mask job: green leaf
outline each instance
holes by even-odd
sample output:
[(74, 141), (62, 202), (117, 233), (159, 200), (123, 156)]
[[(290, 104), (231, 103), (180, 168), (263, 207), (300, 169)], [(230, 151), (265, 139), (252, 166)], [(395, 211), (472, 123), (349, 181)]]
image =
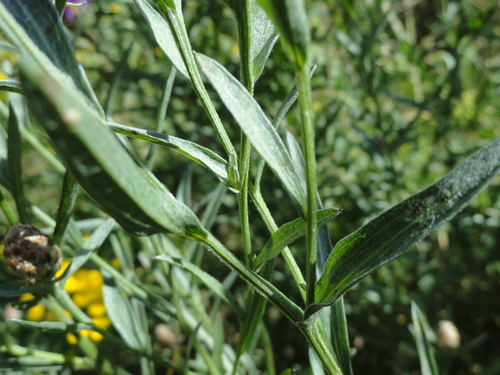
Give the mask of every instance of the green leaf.
[(0, 91), (4, 91), (16, 93), (22, 94), (22, 89), (20, 83), (16, 81), (12, 80), (0, 80)]
[(232, 114), (240, 127), (255, 148), (266, 161), (278, 177), (288, 192), (297, 210), (304, 218), (306, 210), (306, 194), (304, 181), (297, 172), (293, 163), (280, 137), (256, 101), (244, 87), (222, 66), (214, 60), (201, 54), (196, 54), (197, 60), (206, 75), (228, 109)]
[(438, 375), (439, 373), (436, 362), (434, 353), (434, 349), (430, 343), (427, 334), (431, 329), (425, 316), (418, 306), (414, 301), (411, 301), (411, 312), (413, 324), (412, 332), (415, 338), (421, 366), (421, 371), (422, 375)]
[(263, 10), (259, 5), (256, 0), (238, 0), (231, 3), (236, 16), (238, 25), (238, 36), (241, 60), (241, 78), (242, 82), (245, 87), (253, 87), (263, 70), (266, 62), (278, 37), (273, 25)]
[(13, 282), (9, 283), (5, 283), (0, 285), (0, 297), (9, 298), (19, 296), (23, 294), (30, 293), (32, 294), (45, 293), (49, 292), (52, 285), (43, 283), (31, 285), (24, 284), (19, 282)]
[[(185, 78), (190, 79), (187, 68), (185, 64), (174, 35), (168, 22), (155, 7), (154, 7), (146, 0), (135, 0), (136, 5), (137, 5), (144, 17), (148, 22), (160, 47), (171, 61), (175, 67)], [(177, 9), (181, 9), (180, 4), (178, 4)], [(182, 18), (182, 12), (179, 16)]]
[(238, 316), (242, 316), (242, 311), (240, 307), (237, 303), (233, 296), (219, 281), (209, 274), (207, 273), (197, 266), (180, 258), (167, 255), (158, 255), (152, 259), (164, 261), (170, 264), (181, 268), (190, 272), (204, 284), (213, 292), (219, 296), (222, 300), (229, 304)]
[(22, 144), (20, 132), (20, 125), (14, 107), (10, 103), (9, 108), (8, 135), (7, 145), (8, 147), (8, 164), (9, 180), (11, 189), (10, 190), (14, 199), (18, 213), (20, 222), (26, 224), (30, 222), (31, 216), (29, 213), (24, 194), (22, 175)]
[(323, 306), (332, 304), (344, 293), (361, 279), (401, 254), (442, 224), (450, 219), (463, 208), (500, 172), (500, 137), (475, 153), (438, 181), (388, 210), (369, 222), (347, 237), (338, 242), (329, 257), (324, 271), (316, 285), (316, 299), (319, 303), (307, 308), (306, 319)]
[(178, 152), (204, 167), (212, 173), (217, 178), (227, 186), (230, 187), (230, 184), (227, 171), (228, 165), (227, 161), (212, 151), (195, 143), (180, 138), (138, 128), (131, 127), (109, 122), (107, 124), (113, 131), (133, 138), (140, 139), (155, 143)]
[(53, 235), (53, 242), (58, 245), (61, 245), (65, 234), (69, 230), (71, 230), (70, 222), (73, 211), (74, 204), (77, 196), (78, 189), (78, 185), (74, 179), (70, 172), (66, 171), (64, 175), (62, 186), (61, 196), (58, 207), (57, 212), (56, 224)]
[(176, 199), (156, 178), (153, 174), (138, 165), (107, 126), (105, 122), (87, 103), (79, 92), (66, 77), (54, 69), (48, 69), (37, 64), (33, 60), (23, 59), (20, 64), (23, 88), (30, 108), (42, 127), (47, 131), (55, 147), (80, 185), (92, 199), (127, 231), (136, 235), (147, 235), (167, 231), (183, 236), (189, 237), (194, 231), (199, 235), (205, 231), (192, 211)]
[[(283, 225), (272, 235), (265, 245), (255, 261), (256, 267), (258, 267), (266, 261), (275, 257), (287, 246), (294, 242), (297, 239), (305, 235), (306, 223), (303, 218), (299, 218)], [(318, 227), (322, 226), (337, 217), (341, 211), (341, 210), (335, 208), (319, 211), (317, 212), (318, 223)]]
[(10, 319), (9, 321), (20, 325), (26, 327), (30, 328), (34, 328), (41, 331), (63, 332), (69, 330), (70, 325), (62, 322), (44, 321), (41, 322), (29, 321), (18, 319)]
[(307, 63), (309, 43), (310, 41), (307, 20), (307, 14), (304, 1), (300, 0), (285, 0), (281, 1), (267, 0), (258, 0), (260, 4), (274, 24), (279, 33), (286, 52), (296, 67), (301, 68)]
[(26, 0), (20, 1), (0, 0), (0, 27), (4, 32), (21, 51), (23, 56), (30, 56), (40, 65), (54, 65), (59, 70), (68, 74), (77, 88), (83, 93), (100, 116), (104, 118), (104, 113), (80, 65), (76, 59), (74, 52), (64, 28), (59, 14), (50, 0)]
[(82, 248), (78, 252), (74, 258), (61, 277), (61, 280), (64, 282), (79, 269), (85, 264), (95, 250), (102, 246), (103, 243), (110, 233), (115, 223), (114, 219), (108, 219), (97, 228), (92, 234), (88, 240), (84, 243)]
[(0, 125), (0, 184), (6, 188), (7, 190), (11, 189), (10, 185), (8, 167), (8, 149), (7, 145), (8, 143), (8, 139), (7, 134), (4, 128)]
[(137, 321), (139, 319), (134, 312), (129, 300), (125, 296), (115, 283), (113, 279), (109, 277), (105, 277), (103, 287), (103, 300), (106, 307), (107, 314), (112, 322), (114, 327), (129, 347), (136, 349), (141, 349), (145, 347), (144, 336), (141, 332), (141, 328)]

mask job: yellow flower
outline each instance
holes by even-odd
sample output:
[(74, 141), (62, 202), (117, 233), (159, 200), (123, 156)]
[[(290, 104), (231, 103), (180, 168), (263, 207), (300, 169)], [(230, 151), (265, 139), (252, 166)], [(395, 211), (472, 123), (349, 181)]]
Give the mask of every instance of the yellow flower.
[[(103, 300), (102, 290), (103, 280), (101, 273), (97, 270), (93, 270), (79, 269), (68, 279), (65, 286), (65, 290), (70, 294), (75, 304), (89, 315), (96, 326), (103, 329), (107, 329), (112, 324), (106, 313), (106, 309)], [(36, 305), (27, 311), (26, 318), (31, 321), (56, 320), (54, 315), (48, 311), (44, 305)], [(103, 336), (98, 332), (87, 330), (82, 330), (79, 335), (87, 337), (96, 342), (102, 340)], [(67, 342), (73, 345), (79, 341), (76, 334), (66, 334)], [(60, 270), (56, 276), (60, 276), (69, 264), (71, 260), (65, 259)], [(28, 301), (34, 299), (34, 296), (30, 294), (21, 295), (20, 301)], [(119, 268), (119, 261), (113, 260), (112, 265)]]

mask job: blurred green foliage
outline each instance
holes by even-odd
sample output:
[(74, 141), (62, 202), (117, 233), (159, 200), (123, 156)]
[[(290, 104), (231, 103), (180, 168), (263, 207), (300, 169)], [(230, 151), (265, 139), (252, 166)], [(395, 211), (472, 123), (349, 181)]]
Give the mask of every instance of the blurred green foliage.
[[(307, 2), (312, 39), (312, 60), (320, 64), (313, 78), (313, 103), (316, 115), (319, 191), (326, 207), (341, 207), (344, 213), (329, 227), (334, 242), (350, 233), (368, 219), (439, 178), (473, 151), (500, 135), (500, 11), (496, 2), (487, 0), (435, 1), (332, 0)], [(441, 319), (451, 320), (459, 329), (462, 345), (457, 349), (438, 349), (437, 361), (444, 374), (493, 374), (500, 369), (500, 301), (500, 181), (498, 177), (466, 210), (412, 250), (362, 282), (345, 296), (350, 342), (355, 349), (354, 374), (410, 374), (419, 368), (417, 351), (408, 327), (411, 321), (410, 300), (416, 300), (434, 328)], [(101, 102), (105, 103), (120, 66), (123, 70), (117, 83), (115, 101), (106, 105), (116, 122), (154, 130), (159, 99), (171, 67), (132, 1), (98, 1), (75, 9), (76, 21), (66, 21), (77, 53)], [(194, 49), (217, 59), (237, 76), (239, 72), (236, 27), (231, 9), (221, 1), (201, 0), (184, 3), (184, 16)], [(176, 79), (164, 132), (196, 142), (217, 152), (223, 149), (213, 141), (215, 135), (188, 82)], [(62, 175), (54, 172), (29, 144), (25, 144), (23, 167), (27, 197), (52, 216), (58, 201)], [(294, 83), (291, 65), (277, 44), (254, 91), (259, 102), (271, 117)], [(304, 341), (291, 325), (270, 306), (266, 315), (279, 371), (295, 363), (307, 362)], [(227, 195), (213, 231), (231, 249), (242, 252), (235, 198)], [(173, 192), (190, 162), (169, 151), (159, 150), (153, 171)], [(296, 217), (278, 182), (272, 179), (262, 187), (272, 212), (280, 225)], [(194, 165), (192, 200), (195, 207), (218, 183), (202, 169)], [(76, 219), (89, 219), (103, 214), (81, 193), (75, 211)], [(268, 236), (264, 226), (252, 212), (256, 247), (264, 244)], [(221, 104), (219, 109), (232, 140), (237, 144), (239, 133)], [(279, 259), (273, 280), (285, 291), (289, 280)], [(209, 256), (205, 265), (218, 279), (226, 276), (226, 269)], [(9, 73), (15, 56), (1, 48), (2, 71)], [(231, 315), (226, 315), (226, 334), (230, 343), (236, 342), (234, 322)], [(285, 129), (298, 134), (298, 113), (290, 113)], [(149, 147), (144, 142), (132, 141), (139, 155), (145, 156)], [(296, 255), (303, 252), (300, 241), (291, 248)], [(4, 235), (9, 225), (1, 216), (0, 229)], [(6, 109), (3, 105), (0, 118), (5, 126)], [(126, 61), (121, 60), (130, 47)]]

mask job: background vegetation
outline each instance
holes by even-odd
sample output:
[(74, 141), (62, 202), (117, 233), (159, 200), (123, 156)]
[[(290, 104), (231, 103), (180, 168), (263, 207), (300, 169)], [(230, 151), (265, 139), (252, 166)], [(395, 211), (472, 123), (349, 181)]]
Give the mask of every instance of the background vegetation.
[[(355, 230), (368, 219), (439, 178), (467, 156), (500, 134), (500, 13), (497, 2), (485, 0), (439, 1), (361, 1), (307, 1), (309, 24), (312, 31), (313, 61), (319, 64), (312, 79), (317, 139), (319, 191), (326, 207), (340, 207), (344, 211), (329, 227), (334, 242)], [(425, 313), (432, 328), (441, 320), (451, 320), (462, 335), (460, 348), (438, 348), (437, 359), (444, 374), (492, 374), (500, 372), (500, 256), (500, 181), (497, 177), (463, 212), (412, 250), (369, 277), (345, 295), (345, 301), (355, 374), (414, 374), (420, 367), (414, 340), (408, 327), (411, 322), (410, 301), (414, 299)], [(149, 28), (132, 2), (99, 0), (75, 10), (76, 19), (65, 19), (74, 47), (99, 98), (117, 123), (155, 130), (157, 109), (171, 65), (157, 45)], [(183, 11), (193, 48), (219, 61), (235, 75), (239, 75), (237, 30), (231, 8), (221, 1), (185, 1)], [(192, 89), (179, 76), (175, 81), (168, 109), (164, 133), (190, 139), (217, 152), (222, 150)], [(44, 160), (30, 142), (24, 139), (22, 161), (27, 198), (53, 217), (59, 201), (62, 175)], [(169, 150), (159, 150), (152, 170), (174, 193), (189, 169), (192, 174), (191, 206), (196, 208), (218, 184), (207, 172)], [(290, 368), (308, 369), (306, 344), (296, 329), (271, 306), (264, 315), (273, 345), (277, 372)], [(294, 84), (292, 68), (277, 44), (255, 88), (255, 97), (271, 117)], [(239, 256), (243, 256), (236, 200), (227, 194), (213, 226), (215, 235)], [(277, 180), (269, 179), (263, 187), (267, 202), (279, 225), (296, 218)], [(42, 342), (43, 333), (0, 323), (0, 335), (16, 337), (20, 344), (47, 349), (59, 341), (55, 333)], [(154, 271), (140, 255), (146, 253), (144, 241), (117, 234), (116, 240), (129, 243), (136, 253), (132, 263), (137, 278), (155, 283)], [(104, 215), (82, 192), (77, 199), (74, 218), (84, 224)], [(221, 311), (228, 344), (236, 345), (238, 328), (231, 311)], [(177, 338), (162, 347), (163, 354), (174, 357), (177, 347), (187, 343), (180, 326), (169, 327)], [(212, 256), (206, 257), (203, 267), (222, 281), (229, 271)], [(269, 235), (254, 211), (251, 215), (256, 246), (264, 244)], [(0, 48), (1, 72), (9, 76), (17, 56)], [(290, 279), (279, 258), (273, 280), (285, 291)], [(237, 145), (239, 134), (221, 105), (220, 111), (229, 134)], [(8, 94), (0, 92), (0, 123), (6, 128)], [(291, 111), (285, 124), (287, 131), (298, 133), (298, 112)], [(110, 261), (114, 258), (112, 241), (107, 241), (98, 252)], [(138, 154), (145, 157), (150, 146), (141, 141), (131, 141)], [(237, 280), (231, 290), (241, 299), (245, 284)], [(0, 232), (5, 235), (10, 225), (0, 214)], [(264, 347), (255, 353), (257, 362), (264, 361)], [(301, 241), (292, 246), (293, 254), (301, 254)], [(0, 310), (6, 312), (7, 301), (1, 301)], [(150, 317), (150, 327), (155, 327), (155, 317)]]

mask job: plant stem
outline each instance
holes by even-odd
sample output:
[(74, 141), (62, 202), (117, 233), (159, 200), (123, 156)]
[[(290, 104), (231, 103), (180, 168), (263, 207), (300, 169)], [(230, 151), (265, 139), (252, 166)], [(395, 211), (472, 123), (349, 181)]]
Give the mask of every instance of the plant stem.
[[(278, 230), (278, 225), (277, 225), (266, 204), (259, 189), (254, 187), (252, 187), (250, 191), (253, 201), (259, 213), (270, 233), (272, 234)], [(305, 283), (305, 280), (298, 265), (297, 264), (295, 259), (287, 246), (281, 253), (285, 261), (286, 262), (294, 280), (297, 285), (300, 292), (305, 301), (305, 294), (304, 290), (299, 286)]]
[(236, 153), (234, 147), (227, 134), (208, 94), (202, 80), (189, 40), (188, 34), (184, 22), (178, 14), (182, 11), (178, 9), (173, 9), (169, 6), (168, 1), (162, 0), (155, 1), (158, 8), (165, 17), (171, 28), (173, 34), (179, 47), (183, 60), (186, 66), (191, 84), (202, 104), (219, 137), (228, 156), (236, 157)]
[(317, 319), (311, 326), (307, 327), (299, 327), (299, 328), (311, 347), (316, 353), (322, 362), (324, 367), (330, 375), (342, 375), (342, 372), (335, 359), (333, 352), (327, 342), (326, 337), (321, 325), (321, 319)]
[(202, 235), (198, 235), (195, 233), (190, 234), (197, 239), (195, 240), (201, 241), (220, 258), (228, 266), (240, 276), (244, 280), (251, 285), (263, 296), (274, 305), (289, 319), (293, 322), (299, 322), (303, 320), (304, 314), (303, 310), (287, 297), (282, 292), (269, 282), (250, 269), (227, 249), (211, 234), (207, 232)]
[(299, 92), (299, 98), (302, 127), (303, 151), (305, 159), (306, 186), (307, 196), (306, 231), (306, 282), (307, 286), (306, 293), (306, 307), (314, 302), (314, 296), (316, 277), (317, 237), (317, 216), (316, 173), (315, 136), (314, 127), (309, 73), (305, 64), (296, 74)]

